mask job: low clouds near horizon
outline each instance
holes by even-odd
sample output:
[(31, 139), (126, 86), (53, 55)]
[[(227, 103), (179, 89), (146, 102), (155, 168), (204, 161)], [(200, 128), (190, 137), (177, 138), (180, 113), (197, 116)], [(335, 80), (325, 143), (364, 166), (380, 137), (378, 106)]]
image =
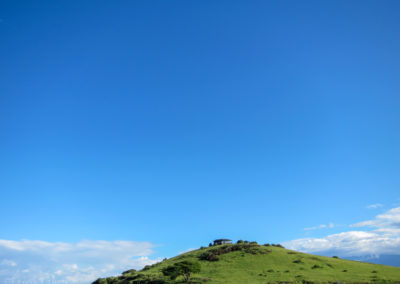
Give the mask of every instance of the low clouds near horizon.
[(389, 210), (382, 214), (377, 215), (374, 219), (364, 221), (351, 225), (351, 231), (328, 235), (321, 238), (306, 238), (289, 241), (284, 243), (284, 246), (290, 249), (298, 250), (303, 252), (321, 254), (335, 254), (343, 257), (366, 256), (376, 256), (388, 254), (395, 255), (400, 255), (400, 206)]
[[(159, 261), (150, 257), (153, 253), (154, 245), (148, 242), (118, 241), (92, 241), (88, 240), (75, 243), (59, 242), (49, 242), (37, 240), (24, 240), (20, 241), (0, 240), (0, 283), (15, 283), (15, 281), (26, 281), (30, 283), (38, 283), (52, 281), (57, 281), (67, 283), (90, 283), (100, 277), (116, 275), (127, 269), (138, 268)], [(350, 226), (351, 231), (331, 234), (321, 238), (306, 238), (294, 240), (282, 243), (287, 248), (315, 254), (330, 255), (337, 255), (341, 257), (351, 257), (376, 256), (388, 254), (395, 255), (400, 255), (400, 207), (396, 207), (378, 215), (373, 219), (359, 222)], [(324, 228), (334, 227), (325, 224)]]
[(0, 240), (0, 283), (15, 283), (15, 281), (29, 281), (29, 283), (41, 283), (52, 281), (68, 283), (90, 283), (100, 277), (116, 275), (127, 269), (138, 268), (157, 262), (156, 260), (148, 258), (152, 253), (153, 244), (146, 242), (118, 241), (83, 241), (75, 243), (59, 242), (48, 242), (36, 240), (24, 240), (20, 241)]

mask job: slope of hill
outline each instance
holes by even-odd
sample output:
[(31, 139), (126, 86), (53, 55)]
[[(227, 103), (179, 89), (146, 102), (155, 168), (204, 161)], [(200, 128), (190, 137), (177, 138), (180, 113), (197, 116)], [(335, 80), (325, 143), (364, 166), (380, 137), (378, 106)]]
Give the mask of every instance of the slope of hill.
[(183, 261), (199, 262), (202, 270), (191, 277), (191, 283), (266, 283), (376, 283), (400, 283), (400, 268), (354, 261), (312, 255), (288, 250), (278, 246), (250, 244), (227, 244), (205, 248), (188, 252), (147, 267), (140, 271), (129, 270), (118, 277), (113, 277), (95, 280), (94, 284), (115, 284), (130, 283), (134, 284), (159, 283), (185, 283), (182, 275), (173, 281), (162, 274), (162, 269)]

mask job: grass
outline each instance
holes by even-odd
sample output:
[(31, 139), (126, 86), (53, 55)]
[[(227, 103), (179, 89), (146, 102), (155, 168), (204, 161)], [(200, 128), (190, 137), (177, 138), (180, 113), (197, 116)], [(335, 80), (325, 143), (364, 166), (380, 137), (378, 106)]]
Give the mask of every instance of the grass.
[[(254, 245), (221, 245), (192, 251), (163, 261), (141, 271), (125, 273), (123, 276), (97, 280), (96, 284), (115, 284), (130, 283), (134, 284), (161, 283), (184, 283), (180, 277), (174, 282), (162, 276), (161, 269), (182, 260), (199, 261), (201, 265), (201, 272), (192, 276), (193, 283), (274, 283), (286, 282), (291, 283), (395, 283), (400, 283), (400, 268), (334, 258), (311, 255), (292, 251), (278, 247)], [(217, 254), (218, 261), (203, 260), (205, 254)]]

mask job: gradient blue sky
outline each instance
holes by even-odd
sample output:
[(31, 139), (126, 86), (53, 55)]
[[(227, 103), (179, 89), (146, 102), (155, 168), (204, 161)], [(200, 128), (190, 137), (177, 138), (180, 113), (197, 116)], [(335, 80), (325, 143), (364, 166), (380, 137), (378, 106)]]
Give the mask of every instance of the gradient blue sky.
[[(156, 256), (171, 256), (188, 248), (204, 245), (216, 237), (240, 238), (265, 242), (277, 242), (346, 231), (348, 225), (374, 218), (378, 212), (399, 206), (400, 190), (400, 30), (400, 1), (229, 1), (0, 1), (0, 239), (75, 242), (83, 240), (123, 240), (146, 241), (156, 245)], [(303, 230), (331, 222), (335, 225), (322, 230)], [(373, 211), (365, 207), (377, 203), (384, 204)]]

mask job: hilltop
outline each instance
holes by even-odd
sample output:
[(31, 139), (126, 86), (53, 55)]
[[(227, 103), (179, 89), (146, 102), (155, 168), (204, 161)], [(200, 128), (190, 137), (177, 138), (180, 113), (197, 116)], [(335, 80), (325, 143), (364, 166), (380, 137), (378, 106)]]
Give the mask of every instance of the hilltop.
[(122, 276), (99, 279), (92, 284), (120, 284), (124, 283), (139, 284), (187, 283), (181, 275), (173, 281), (162, 273), (177, 264), (182, 262), (200, 264), (200, 272), (194, 273), (191, 277), (190, 283), (225, 283), (334, 283), (400, 283), (400, 268), (375, 264), (340, 259), (336, 257), (326, 257), (312, 255), (286, 249), (279, 245), (259, 245), (255, 243), (241, 243), (235, 244), (225, 244), (207, 247), (185, 253), (144, 268), (139, 271), (131, 270), (124, 272)]

